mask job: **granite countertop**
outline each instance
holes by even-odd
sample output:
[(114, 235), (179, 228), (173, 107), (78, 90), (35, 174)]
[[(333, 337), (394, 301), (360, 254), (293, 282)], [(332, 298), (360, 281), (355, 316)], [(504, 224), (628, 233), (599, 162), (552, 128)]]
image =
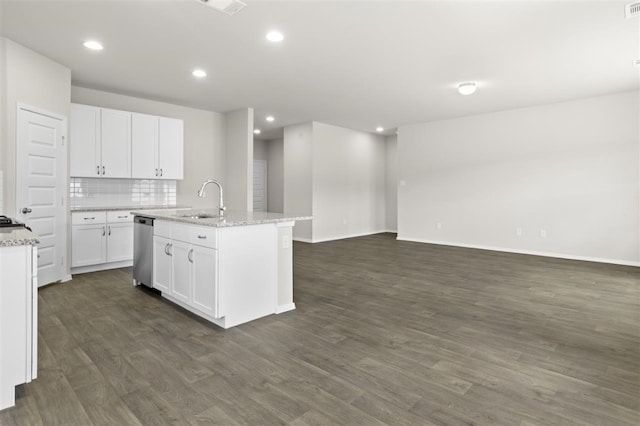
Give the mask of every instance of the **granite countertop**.
[(72, 212), (83, 212), (106, 211), (111, 211), (130, 210), (134, 209), (139, 210), (144, 210), (151, 209), (149, 210), (166, 209), (190, 209), (190, 206), (179, 205), (175, 206), (155, 205), (146, 206), (132, 205), (125, 206), (105, 206), (99, 207), (83, 206), (71, 207), (70, 210)]
[(4, 228), (0, 228), (0, 247), (16, 246), (29, 245), (35, 245), (39, 243), (39, 237), (32, 232), (22, 227), (8, 227)]
[[(226, 211), (223, 217), (218, 217), (218, 209), (192, 209), (188, 210), (172, 209), (157, 210), (131, 211), (132, 214), (153, 218), (159, 220), (165, 220), (202, 226), (221, 227), (243, 226), (252, 225), (306, 220), (311, 220), (313, 216), (300, 216), (277, 213), (265, 212)], [(195, 219), (189, 216), (196, 216), (197, 215), (213, 215), (216, 217)]]

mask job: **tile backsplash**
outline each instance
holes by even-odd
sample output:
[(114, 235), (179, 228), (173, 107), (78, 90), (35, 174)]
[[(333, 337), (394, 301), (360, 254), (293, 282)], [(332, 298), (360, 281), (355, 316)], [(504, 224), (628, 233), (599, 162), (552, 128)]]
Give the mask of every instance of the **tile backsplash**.
[(143, 206), (155, 205), (172, 207), (176, 205), (176, 180), (117, 179), (77, 178), (71, 178), (69, 204), (71, 208), (78, 207)]

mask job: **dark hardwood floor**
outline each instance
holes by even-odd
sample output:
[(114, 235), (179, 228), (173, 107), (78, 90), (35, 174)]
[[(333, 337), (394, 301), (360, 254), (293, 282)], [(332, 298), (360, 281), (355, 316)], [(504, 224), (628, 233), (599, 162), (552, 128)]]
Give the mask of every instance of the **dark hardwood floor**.
[(0, 412), (0, 425), (166, 425), (242, 424), (347, 425), (638, 425), (640, 420), (640, 269), (635, 268), (395, 241), (392, 233), (317, 244), (295, 243), (295, 311), (254, 321), (226, 331), (199, 319), (145, 289), (131, 287), (130, 269), (76, 275), (71, 282), (43, 287), (39, 293), (39, 379), (18, 388), (17, 406)]

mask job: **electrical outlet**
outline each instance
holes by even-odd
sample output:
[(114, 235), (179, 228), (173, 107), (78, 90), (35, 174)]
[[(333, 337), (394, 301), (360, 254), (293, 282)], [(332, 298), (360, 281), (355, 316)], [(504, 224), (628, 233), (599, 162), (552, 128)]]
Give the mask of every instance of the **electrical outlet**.
[(545, 229), (540, 229), (540, 237), (543, 238), (547, 238), (547, 230)]
[(442, 229), (442, 224), (441, 222), (437, 222), (436, 226), (438, 230)]
[(290, 248), (291, 242), (290, 238), (288, 235), (284, 235), (282, 238), (282, 248), (284, 249), (288, 249)]
[(345, 218), (344, 217), (342, 221), (343, 225), (347, 225), (347, 219)]
[(406, 180), (400, 180), (399, 182), (399, 186), (401, 187), (405, 187), (407, 184)]
[(518, 227), (515, 230), (515, 235), (518, 237), (522, 237), (522, 228)]

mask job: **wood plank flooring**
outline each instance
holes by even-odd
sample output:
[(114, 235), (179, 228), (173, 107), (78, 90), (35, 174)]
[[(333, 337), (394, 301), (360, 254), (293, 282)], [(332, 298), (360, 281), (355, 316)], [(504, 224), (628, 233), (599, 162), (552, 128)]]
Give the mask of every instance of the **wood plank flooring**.
[(640, 269), (635, 268), (395, 241), (394, 234), (384, 234), (317, 244), (294, 244), (295, 311), (262, 319), (226, 331), (201, 320), (143, 288), (132, 288), (129, 269), (78, 275), (70, 282), (47, 286), (39, 291), (39, 379), (18, 388), (17, 406), (0, 412), (0, 425), (204, 425), (208, 424), (291, 425), (636, 425), (640, 424)]

